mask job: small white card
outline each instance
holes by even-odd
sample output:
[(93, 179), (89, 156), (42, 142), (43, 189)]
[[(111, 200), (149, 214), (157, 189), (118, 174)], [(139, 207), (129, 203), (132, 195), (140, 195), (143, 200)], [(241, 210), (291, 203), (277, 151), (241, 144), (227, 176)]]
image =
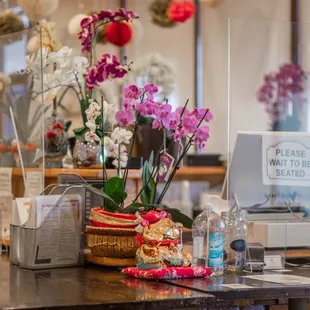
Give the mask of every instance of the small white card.
[(30, 171), (26, 172), (26, 179), (27, 185), (26, 189), (27, 189), (24, 196), (27, 197), (32, 197), (37, 196), (41, 194), (43, 190), (43, 176), (42, 171)]
[(11, 194), (12, 194), (12, 168), (0, 168), (0, 193)]
[(252, 287), (247, 285), (237, 283), (233, 284), (224, 284), (221, 286), (233, 289), (245, 289), (254, 288)]
[(269, 282), (282, 284), (285, 285), (310, 285), (310, 278), (299, 276), (283, 274), (269, 274), (267, 275), (245, 276), (245, 278), (253, 279), (256, 280)]

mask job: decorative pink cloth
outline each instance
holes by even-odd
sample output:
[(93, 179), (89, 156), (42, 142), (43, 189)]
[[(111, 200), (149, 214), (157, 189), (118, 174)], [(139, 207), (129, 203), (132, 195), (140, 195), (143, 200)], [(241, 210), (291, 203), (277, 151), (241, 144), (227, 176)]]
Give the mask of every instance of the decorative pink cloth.
[(172, 279), (193, 278), (206, 277), (211, 275), (212, 271), (208, 268), (200, 266), (193, 267), (172, 267), (156, 269), (146, 270), (142, 270), (136, 267), (128, 267), (122, 270), (122, 273), (126, 274), (127, 276), (142, 279), (150, 279), (148, 280), (157, 279)]

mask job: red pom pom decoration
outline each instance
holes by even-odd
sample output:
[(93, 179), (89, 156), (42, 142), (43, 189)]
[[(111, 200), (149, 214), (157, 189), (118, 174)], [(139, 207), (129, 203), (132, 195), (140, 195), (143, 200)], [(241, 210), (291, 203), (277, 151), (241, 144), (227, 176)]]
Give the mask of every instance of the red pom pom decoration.
[(119, 47), (122, 47), (129, 43), (132, 38), (133, 34), (133, 32), (131, 27), (128, 22), (120, 21), (116, 21), (118, 22), (113, 22), (108, 25), (105, 30), (105, 32), (106, 40), (111, 43)]
[(184, 23), (185, 22), (190, 19), (194, 15), (196, 10), (196, 6), (193, 2), (189, 1), (184, 1), (182, 2), (172, 2), (167, 12), (170, 19), (174, 22)]

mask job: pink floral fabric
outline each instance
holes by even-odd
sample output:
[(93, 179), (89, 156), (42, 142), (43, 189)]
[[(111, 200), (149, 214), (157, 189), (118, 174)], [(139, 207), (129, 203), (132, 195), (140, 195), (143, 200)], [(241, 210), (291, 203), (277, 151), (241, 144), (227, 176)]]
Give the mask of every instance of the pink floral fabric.
[(152, 280), (153, 279), (172, 279), (193, 278), (197, 278), (210, 276), (213, 272), (208, 268), (200, 266), (196, 266), (194, 267), (173, 267), (157, 269), (146, 270), (142, 270), (136, 267), (129, 267), (122, 270), (122, 274), (123, 273), (130, 277), (135, 277), (135, 278)]

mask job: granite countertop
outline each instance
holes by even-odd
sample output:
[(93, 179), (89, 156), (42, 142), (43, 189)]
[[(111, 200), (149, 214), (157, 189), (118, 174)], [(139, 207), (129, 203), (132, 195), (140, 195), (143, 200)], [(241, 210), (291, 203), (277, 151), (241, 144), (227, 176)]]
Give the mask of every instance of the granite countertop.
[[(233, 306), (240, 307), (258, 305), (270, 305), (282, 303), (287, 303), (288, 300), (297, 299), (310, 299), (310, 270), (301, 268), (288, 269), (290, 271), (266, 271), (263, 273), (253, 273), (225, 274), (222, 276), (208, 278), (169, 280), (164, 280), (165, 283), (170, 284), (177, 285), (181, 287), (191, 289), (202, 292), (205, 292), (214, 296), (216, 307)], [(297, 276), (306, 277), (305, 281), (309, 283), (292, 283), (280, 284), (248, 278), (246, 276), (256, 276), (260, 277), (264, 275), (272, 275), (273, 278), (277, 276)]]
[(206, 307), (214, 304), (214, 298), (208, 294), (160, 282), (139, 280), (126, 277), (118, 271), (94, 266), (53, 269), (47, 270), (34, 271), (22, 269), (16, 266), (10, 266), (7, 260), (2, 258), (0, 262), (0, 309), (35, 309), (52, 308), (63, 309), (67, 308), (92, 309), (134, 309), (174, 309), (202, 307)]

